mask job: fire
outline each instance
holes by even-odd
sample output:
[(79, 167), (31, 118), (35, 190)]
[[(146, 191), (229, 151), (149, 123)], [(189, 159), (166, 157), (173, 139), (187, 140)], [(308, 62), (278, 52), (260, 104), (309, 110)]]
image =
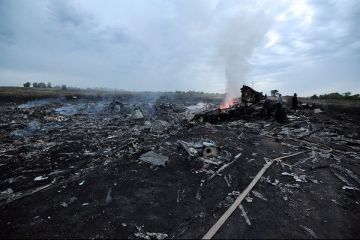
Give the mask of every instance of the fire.
[(231, 98), (233, 99), (225, 100), (220, 105), (219, 107), (222, 111), (222, 109), (226, 109), (231, 107), (237, 104), (237, 99), (235, 98)]

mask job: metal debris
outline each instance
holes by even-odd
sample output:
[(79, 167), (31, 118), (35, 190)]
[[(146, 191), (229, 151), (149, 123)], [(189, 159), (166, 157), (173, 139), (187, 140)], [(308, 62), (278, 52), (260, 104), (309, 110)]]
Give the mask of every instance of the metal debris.
[(242, 214), (241, 214), (244, 218), (246, 222), (250, 227), (251, 225), (251, 223), (249, 218), (248, 217), (247, 213), (241, 203), (239, 206), (239, 208), (242, 212)]
[(305, 232), (309, 234), (312, 238), (317, 239), (318, 238), (314, 231), (307, 227), (302, 225), (299, 226), (304, 230), (305, 230)]
[(253, 190), (251, 192), (254, 196), (259, 198), (265, 201), (268, 201), (267, 198), (264, 197), (260, 192)]
[(155, 153), (154, 151), (150, 151), (140, 156), (139, 160), (150, 163), (154, 165), (161, 166), (165, 166), (167, 161), (169, 160), (169, 157), (165, 156), (161, 154)]
[(136, 109), (136, 111), (135, 109), (131, 116), (131, 119), (136, 120), (143, 119), (144, 117), (144, 116), (140, 109)]
[(105, 201), (105, 205), (107, 205), (111, 203), (112, 201), (112, 195), (111, 197), (112, 192), (112, 188), (108, 188), (110, 189), (108, 190), (107, 195)]

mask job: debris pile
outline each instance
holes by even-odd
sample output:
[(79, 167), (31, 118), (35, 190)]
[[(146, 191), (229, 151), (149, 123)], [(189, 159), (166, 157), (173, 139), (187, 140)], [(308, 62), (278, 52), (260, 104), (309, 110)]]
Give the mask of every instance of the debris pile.
[[(131, 238), (154, 239), (177, 238), (201, 238), (233, 204), (237, 204), (233, 213), (216, 234), (216, 238), (261, 238), (276, 237), (306, 238), (311, 237), (326, 238), (358, 236), (360, 193), (360, 126), (357, 114), (348, 115), (325, 112), (303, 107), (296, 111), (290, 111), (285, 104), (280, 108), (286, 113), (286, 122), (276, 120), (276, 102), (245, 86), (242, 101), (224, 110), (211, 101), (183, 102), (162, 98), (158, 101), (131, 99), (100, 99), (45, 100), (21, 104), (7, 103), (0, 104), (0, 203), (2, 238), (13, 238), (26, 236), (46, 238)], [(277, 227), (285, 225), (286, 229), (279, 232)], [(265, 166), (269, 166), (265, 173), (260, 170)], [(241, 196), (244, 200), (238, 204), (237, 199)], [(247, 187), (256, 180), (252, 188)]]
[(266, 97), (261, 93), (257, 92), (253, 89), (245, 85), (241, 89), (242, 95), (240, 104), (235, 98), (233, 101), (233, 103), (225, 107), (222, 105), (214, 107), (205, 112), (199, 113), (194, 116), (194, 121), (203, 121), (211, 123), (217, 123), (227, 121), (233, 121), (243, 119), (245, 120), (268, 119), (271, 117), (280, 123), (287, 122), (287, 113), (285, 109), (282, 104), (278, 103), (274, 100)]

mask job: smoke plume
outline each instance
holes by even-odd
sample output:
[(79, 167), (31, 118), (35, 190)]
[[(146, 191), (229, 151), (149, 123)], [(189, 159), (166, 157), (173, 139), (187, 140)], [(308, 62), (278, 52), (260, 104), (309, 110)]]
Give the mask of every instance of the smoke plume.
[(228, 107), (234, 97), (240, 97), (240, 88), (245, 83), (247, 75), (251, 67), (249, 60), (252, 56), (255, 49), (263, 39), (270, 27), (269, 19), (266, 14), (265, 10), (260, 6), (256, 6), (256, 8), (250, 9), (243, 9), (239, 5), (239, 9), (235, 10), (231, 16), (226, 19), (226, 23), (223, 34), (221, 34), (221, 38), (219, 41), (219, 53), (224, 63), (224, 70), (227, 81), (226, 94), (223, 104), (224, 107)]

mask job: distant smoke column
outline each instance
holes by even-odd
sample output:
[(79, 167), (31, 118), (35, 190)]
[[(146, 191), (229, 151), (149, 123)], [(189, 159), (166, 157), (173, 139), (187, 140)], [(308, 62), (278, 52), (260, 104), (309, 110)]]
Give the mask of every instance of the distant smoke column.
[(223, 58), (225, 74), (227, 80), (226, 95), (224, 102), (226, 104), (230, 102), (232, 98), (239, 97), (240, 95), (240, 88), (245, 83), (246, 77), (251, 68), (249, 60), (253, 54), (253, 52), (256, 47), (264, 37), (269, 28), (269, 22), (266, 18), (265, 12), (261, 10), (253, 11), (255, 10), (249, 11), (237, 10), (226, 22), (226, 26), (224, 26), (224, 32), (221, 36), (219, 50), (219, 55)]
[(232, 99), (239, 96), (240, 95), (240, 91), (241, 85), (245, 82), (245, 78), (249, 70), (250, 66), (246, 58), (245, 57), (234, 54), (235, 55), (228, 55), (226, 59), (225, 60), (225, 74), (227, 81), (226, 92), (226, 96), (224, 100), (225, 103), (229, 103)]

